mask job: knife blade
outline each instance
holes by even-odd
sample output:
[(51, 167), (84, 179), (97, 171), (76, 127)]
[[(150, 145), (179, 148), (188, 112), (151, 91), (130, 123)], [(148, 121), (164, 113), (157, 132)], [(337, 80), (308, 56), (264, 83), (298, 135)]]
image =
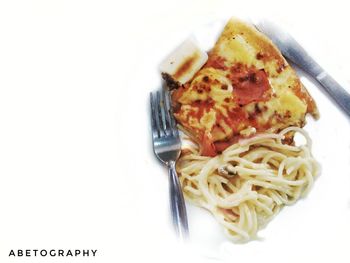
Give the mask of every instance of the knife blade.
[(268, 20), (264, 19), (260, 19), (254, 23), (257, 29), (269, 37), (272, 41), (280, 50), (283, 55), (303, 70), (320, 83), (323, 88), (343, 110), (350, 118), (350, 94), (334, 79), (322, 68), (292, 36), (280, 27)]

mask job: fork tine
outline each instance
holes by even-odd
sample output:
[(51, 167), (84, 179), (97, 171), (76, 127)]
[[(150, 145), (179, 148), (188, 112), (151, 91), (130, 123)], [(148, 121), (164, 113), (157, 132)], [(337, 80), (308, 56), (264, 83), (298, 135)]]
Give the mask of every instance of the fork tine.
[(168, 126), (168, 127), (170, 134), (172, 129), (171, 120), (171, 109), (169, 99), (169, 93), (164, 89), (163, 88), (164, 103), (166, 115), (166, 119)]
[(159, 137), (159, 133), (156, 122), (156, 112), (155, 97), (153, 93), (151, 91), (150, 96), (151, 114), (151, 121), (152, 133), (153, 139)]
[(172, 132), (175, 137), (179, 137), (179, 129), (178, 131), (176, 120), (175, 120), (173, 115), (171, 114), (172, 131)]
[(163, 89), (162, 92), (164, 104), (165, 118), (167, 129), (168, 136), (169, 135), (171, 135), (171, 124), (170, 111), (170, 107), (168, 94), (167, 90)]
[(162, 127), (165, 135), (167, 135), (167, 130), (168, 126), (166, 122), (166, 112), (165, 97), (164, 90), (161, 92), (157, 91), (157, 95), (159, 95), (160, 99), (160, 112), (162, 124)]
[(167, 113), (167, 118), (169, 125), (170, 130), (173, 136), (177, 137), (179, 136), (178, 129), (176, 126), (176, 121), (175, 121), (171, 107), (171, 105), (170, 96), (168, 91), (164, 91), (165, 100), (166, 100), (165, 104)]
[(162, 106), (161, 108), (160, 94), (158, 90), (156, 93), (156, 101), (155, 105), (156, 107), (155, 114), (156, 120), (156, 124), (159, 136), (160, 137), (164, 136), (164, 131), (161, 126), (161, 114), (162, 116), (161, 110)]

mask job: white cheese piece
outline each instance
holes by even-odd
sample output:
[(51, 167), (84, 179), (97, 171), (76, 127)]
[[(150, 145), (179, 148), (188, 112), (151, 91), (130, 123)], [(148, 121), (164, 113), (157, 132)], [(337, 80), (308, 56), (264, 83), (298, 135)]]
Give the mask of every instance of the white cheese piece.
[(159, 68), (161, 72), (170, 75), (174, 80), (180, 82), (182, 85), (192, 79), (194, 75), (198, 72), (208, 59), (207, 53), (201, 50), (198, 45), (193, 38), (190, 38), (185, 41), (179, 46), (160, 64)]

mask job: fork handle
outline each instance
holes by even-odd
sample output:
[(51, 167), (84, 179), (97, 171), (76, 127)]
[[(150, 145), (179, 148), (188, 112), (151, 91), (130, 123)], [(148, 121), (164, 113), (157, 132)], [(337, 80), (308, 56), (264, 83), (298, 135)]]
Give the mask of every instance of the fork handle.
[(188, 226), (188, 222), (185, 203), (179, 180), (176, 172), (175, 165), (175, 161), (170, 161), (168, 165), (169, 171), (170, 202), (172, 217), (172, 219), (176, 234), (178, 235), (181, 240), (183, 240), (187, 238), (189, 234)]

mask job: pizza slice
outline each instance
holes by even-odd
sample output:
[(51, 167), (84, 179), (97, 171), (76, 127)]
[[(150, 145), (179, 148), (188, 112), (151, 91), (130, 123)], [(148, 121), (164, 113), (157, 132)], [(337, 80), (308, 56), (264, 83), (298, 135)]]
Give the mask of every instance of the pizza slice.
[[(263, 132), (277, 132), (289, 126), (304, 127), (306, 114), (310, 113), (314, 118), (318, 118), (318, 111), (314, 100), (303, 86), (295, 72), (283, 57), (275, 45), (264, 35), (251, 26), (237, 19), (230, 19), (212, 50), (208, 54), (208, 59), (193, 46), (193, 50), (198, 54), (192, 68), (188, 67), (191, 71), (184, 81), (178, 81), (172, 72), (178, 72), (173, 68), (171, 73), (163, 70), (163, 77), (172, 88), (172, 99), (175, 118), (185, 131), (200, 147), (202, 156), (215, 156), (242, 138), (247, 138)], [(183, 63), (179, 63), (178, 68), (183, 67)]]

